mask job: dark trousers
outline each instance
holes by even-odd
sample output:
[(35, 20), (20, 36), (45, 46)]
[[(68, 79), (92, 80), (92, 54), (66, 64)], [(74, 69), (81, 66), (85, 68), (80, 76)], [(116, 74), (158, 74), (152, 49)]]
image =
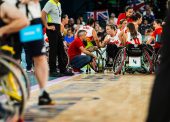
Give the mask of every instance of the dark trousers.
[(33, 65), (33, 61), (29, 50), (27, 46), (25, 45), (23, 45), (25, 53), (25, 58), (27, 67), (26, 65), (26, 69), (28, 70), (32, 70), (31, 69)]
[(67, 61), (68, 61), (67, 58), (68, 60), (66, 53), (64, 49), (63, 39), (60, 31), (60, 25), (58, 24), (54, 24), (51, 23), (47, 25), (53, 25), (55, 26), (55, 30), (54, 31), (52, 30), (48, 30), (47, 28), (47, 34), (49, 41), (49, 64), (50, 72), (56, 72), (56, 67), (57, 69), (56, 63), (57, 65), (57, 59), (58, 61), (58, 67), (60, 71), (60, 73), (64, 72), (66, 71)]
[(153, 88), (152, 92), (151, 97), (150, 103), (148, 116), (147, 118), (147, 122), (170, 122), (170, 21), (169, 23), (170, 17), (170, 12), (168, 18), (166, 22), (167, 23), (164, 28), (163, 31), (162, 37), (161, 37), (163, 42), (163, 46), (161, 50), (161, 53), (162, 57), (160, 66), (158, 71), (156, 75), (156, 77)]
[(79, 56), (75, 56), (71, 61), (72, 62), (70, 62), (72, 67), (75, 68), (81, 68), (88, 64), (92, 61), (92, 57), (87, 55), (77, 55)]

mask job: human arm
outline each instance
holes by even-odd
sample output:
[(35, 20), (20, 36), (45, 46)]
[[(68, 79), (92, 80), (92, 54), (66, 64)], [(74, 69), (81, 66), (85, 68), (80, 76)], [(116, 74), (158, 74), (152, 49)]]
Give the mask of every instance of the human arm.
[(109, 35), (107, 35), (104, 40), (101, 44), (102, 49), (103, 48), (107, 45), (110, 40), (109, 39)]
[(152, 35), (149, 39), (149, 40), (146, 41), (146, 44), (151, 44), (154, 39), (155, 41), (155, 39)]
[(44, 25), (48, 30), (55, 30), (55, 26), (54, 25), (50, 26), (48, 26), (47, 22), (47, 18), (46, 18), (48, 13), (51, 11), (51, 4), (48, 2), (47, 2), (43, 9), (41, 13), (42, 14), (41, 18)]
[(122, 37), (122, 41), (121, 41), (124, 46), (126, 45), (127, 39), (127, 33), (124, 33)]
[(126, 33), (122, 30), (119, 34), (118, 36), (120, 41), (121, 41), (123, 45), (125, 45), (126, 39), (126, 35), (125, 37)]
[(1, 15), (0, 15), (4, 23), (6, 23), (6, 25), (0, 28), (0, 35), (8, 34), (12, 33), (17, 32), (23, 28), (29, 25), (29, 21), (26, 16), (15, 7), (7, 3), (3, 3), (1, 6)]
[(42, 20), (42, 21), (45, 27), (49, 30), (55, 30), (55, 26), (48, 26), (46, 18), (47, 14), (43, 9), (42, 12), (42, 18), (41, 16)]
[(86, 49), (82, 46), (79, 48), (81, 51), (81, 52), (87, 55), (91, 56), (96, 59), (97, 57)]
[(99, 39), (97, 35), (97, 32), (95, 30), (94, 28), (92, 32), (93, 38), (95, 41), (97, 46), (100, 47), (101, 47), (100, 42), (99, 44)]

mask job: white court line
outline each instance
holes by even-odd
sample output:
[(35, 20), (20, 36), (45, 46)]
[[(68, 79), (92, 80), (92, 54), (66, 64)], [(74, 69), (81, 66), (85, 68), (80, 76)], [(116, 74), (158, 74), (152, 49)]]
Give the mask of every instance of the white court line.
[[(75, 75), (70, 77), (68, 76), (63, 77), (59, 78), (49, 81), (48, 82), (46, 88), (51, 87), (49, 86), (55, 85), (67, 80), (71, 79), (80, 75), (82, 74), (75, 74)], [(31, 90), (30, 91), (31, 93), (34, 92), (39, 89), (39, 85), (37, 84), (38, 85), (31, 86)]]

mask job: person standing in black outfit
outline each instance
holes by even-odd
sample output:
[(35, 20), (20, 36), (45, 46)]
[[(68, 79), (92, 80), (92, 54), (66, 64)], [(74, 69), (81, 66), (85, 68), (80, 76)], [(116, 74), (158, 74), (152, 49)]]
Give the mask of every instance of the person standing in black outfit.
[(166, 23), (163, 28), (163, 31), (161, 39), (163, 43), (163, 46), (161, 51), (162, 55), (161, 63), (159, 69), (159, 70), (156, 75), (156, 77), (153, 88), (150, 102), (149, 111), (146, 122), (170, 122), (170, 39), (170, 21), (169, 23), (170, 17), (170, 0), (168, 0), (167, 4), (168, 6), (168, 15), (166, 21)]
[(49, 0), (44, 7), (42, 11), (42, 18), (44, 25), (45, 26), (47, 30), (47, 34), (49, 41), (49, 60), (50, 76), (55, 76), (53, 77), (60, 75), (57, 72), (56, 61), (58, 57), (58, 67), (62, 75), (66, 75), (70, 76), (74, 74), (72, 72), (68, 72), (66, 68), (67, 64), (67, 61), (65, 60), (67, 55), (65, 54), (63, 41), (61, 33), (61, 13), (62, 15), (61, 5), (59, 1), (60, 0)]

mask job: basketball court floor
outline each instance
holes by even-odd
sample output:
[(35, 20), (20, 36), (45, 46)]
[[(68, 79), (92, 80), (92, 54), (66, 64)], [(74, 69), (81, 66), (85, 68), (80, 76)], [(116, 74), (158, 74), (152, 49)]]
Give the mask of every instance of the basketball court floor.
[(45, 106), (41, 107), (37, 106), (38, 96), (39, 93), (38, 88), (36, 85), (31, 88), (31, 97), (27, 104), (27, 108), (25, 114), (25, 122), (144, 122), (146, 117), (150, 94), (154, 79), (154, 75), (149, 75), (137, 74), (131, 75), (125, 74), (127, 75), (114, 76), (113, 73), (97, 74), (91, 73), (93, 74), (78, 74), (74, 76), (70, 77), (65, 77), (54, 79), (48, 82), (48, 86), (47, 89), (50, 93), (51, 97), (58, 103), (54, 106)]

